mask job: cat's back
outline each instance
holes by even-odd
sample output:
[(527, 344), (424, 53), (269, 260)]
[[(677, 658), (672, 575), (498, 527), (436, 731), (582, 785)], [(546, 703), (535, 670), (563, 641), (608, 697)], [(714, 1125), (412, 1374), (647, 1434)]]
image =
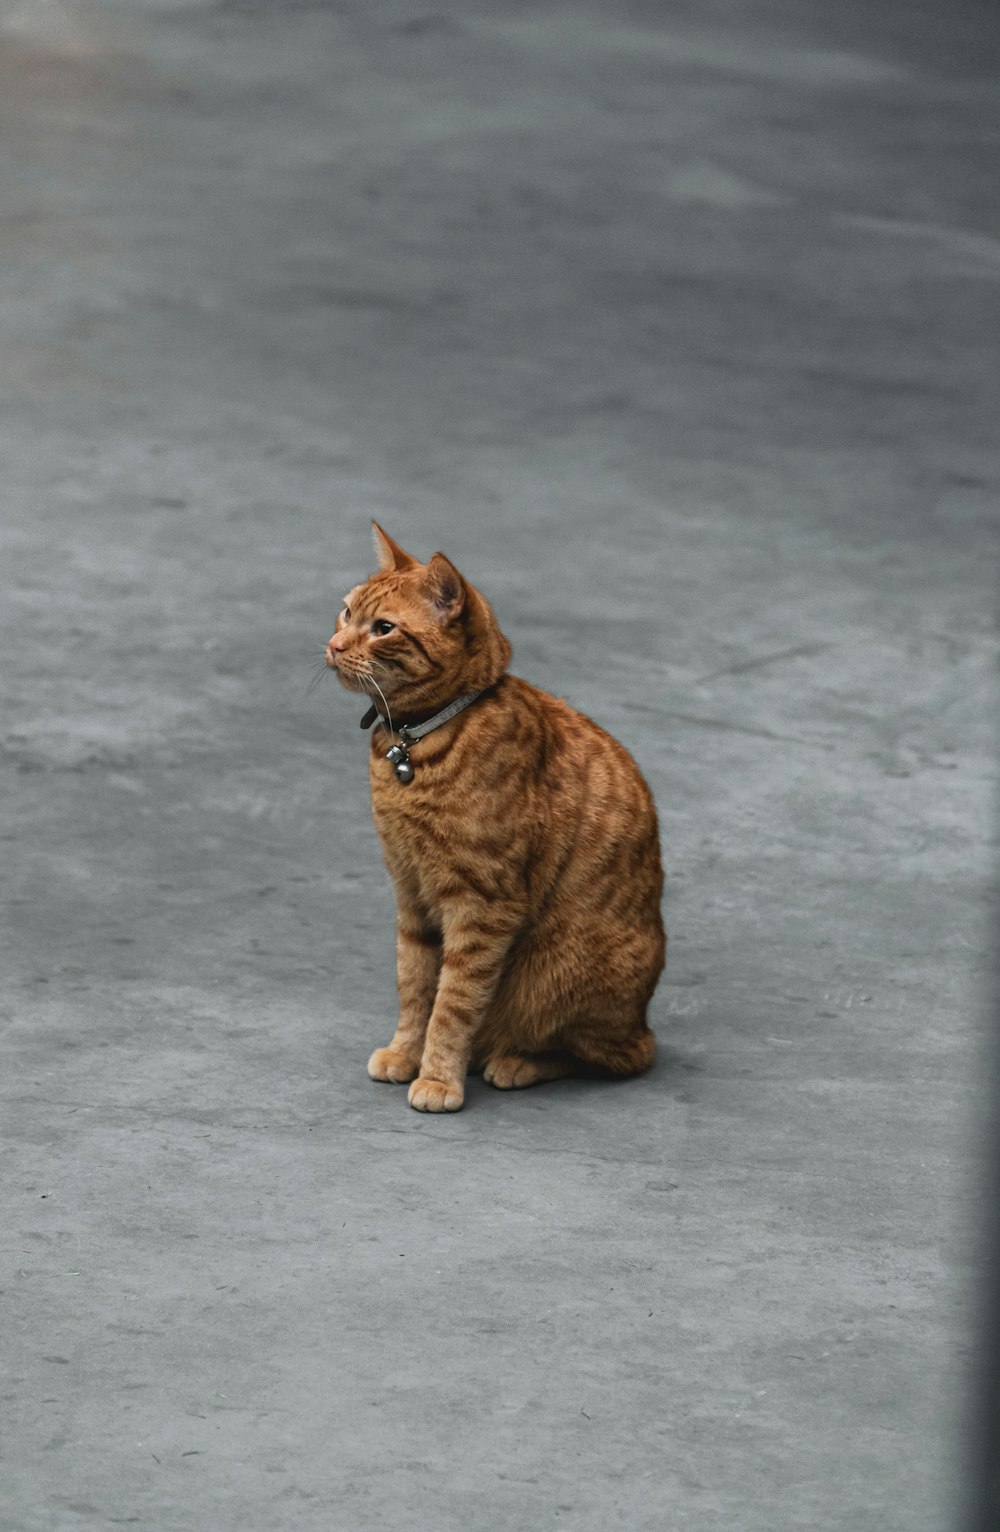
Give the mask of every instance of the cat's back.
[(531, 720), (530, 734), (534, 750), (529, 762), (543, 781), (581, 792), (601, 788), (610, 796), (622, 795), (631, 799), (633, 808), (639, 804), (653, 808), (652, 795), (636, 761), (624, 745), (590, 717), (574, 708), (564, 699), (554, 696), (518, 677), (510, 676), (510, 705), (513, 712)]
[(637, 878), (658, 896), (662, 882), (657, 815), (652, 794), (634, 758), (620, 741), (568, 703), (517, 677), (510, 677), (509, 707), (520, 717), (522, 778), (519, 795), (524, 820), (533, 826), (537, 850), (544, 862), (559, 866), (561, 878), (587, 880), (597, 872)]
[(542, 939), (570, 941), (592, 953), (631, 950), (639, 943), (655, 975), (662, 969), (664, 936), (660, 907), (663, 879), (657, 815), (652, 794), (634, 758), (620, 741), (569, 703), (513, 676), (508, 705), (522, 717), (524, 768), (520, 817), (529, 839), (528, 882), (537, 930)]

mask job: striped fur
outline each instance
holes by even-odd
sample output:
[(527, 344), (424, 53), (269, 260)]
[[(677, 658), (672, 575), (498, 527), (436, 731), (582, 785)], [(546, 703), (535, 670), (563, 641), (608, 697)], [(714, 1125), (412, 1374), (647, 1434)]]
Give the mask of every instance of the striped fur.
[(397, 897), (397, 975), (400, 1009), (396, 1034), (368, 1063), (374, 1079), (410, 1082), (409, 1104), (422, 1111), (450, 1111), (462, 1107), (466, 1073), (471, 1067), (500, 1089), (526, 1085), (580, 1071), (625, 1076), (649, 1068), (655, 1051), (646, 1011), (664, 964), (666, 941), (660, 910), (662, 880), (656, 816), (651, 794), (629, 753), (590, 719), (506, 671), (511, 652), (487, 602), (440, 553), (421, 565), (375, 526), (381, 570), (348, 594), (326, 661), (350, 689), (370, 692), (377, 681), (397, 725), (429, 716), (460, 694), (487, 687), (486, 696), (410, 748), (416, 776), (408, 786), (397, 781), (384, 754), (393, 740), (376, 724), (371, 741), (370, 768), (373, 814)]

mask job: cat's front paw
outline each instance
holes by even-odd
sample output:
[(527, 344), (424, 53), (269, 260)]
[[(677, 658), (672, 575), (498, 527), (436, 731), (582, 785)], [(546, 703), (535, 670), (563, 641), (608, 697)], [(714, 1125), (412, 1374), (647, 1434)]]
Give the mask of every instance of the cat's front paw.
[(464, 1090), (462, 1084), (455, 1082), (444, 1082), (428, 1078), (419, 1077), (411, 1084), (408, 1094), (408, 1101), (411, 1107), (419, 1111), (430, 1112), (452, 1112), (460, 1109), (464, 1101)]
[(406, 1083), (414, 1079), (419, 1071), (419, 1062), (402, 1050), (391, 1046), (375, 1049), (369, 1060), (367, 1067), (369, 1076), (374, 1080), (398, 1083)]

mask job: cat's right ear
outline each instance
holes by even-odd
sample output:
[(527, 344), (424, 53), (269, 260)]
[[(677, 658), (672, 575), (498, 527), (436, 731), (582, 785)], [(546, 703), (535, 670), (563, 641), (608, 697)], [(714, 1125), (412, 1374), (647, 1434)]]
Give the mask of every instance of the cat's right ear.
[(380, 573), (409, 570), (418, 567), (418, 561), (407, 553), (387, 535), (374, 519), (372, 525), (376, 555), (379, 562)]
[(430, 595), (436, 610), (446, 621), (454, 621), (463, 613), (467, 602), (466, 588), (461, 574), (441, 552), (433, 555), (427, 566), (427, 576)]

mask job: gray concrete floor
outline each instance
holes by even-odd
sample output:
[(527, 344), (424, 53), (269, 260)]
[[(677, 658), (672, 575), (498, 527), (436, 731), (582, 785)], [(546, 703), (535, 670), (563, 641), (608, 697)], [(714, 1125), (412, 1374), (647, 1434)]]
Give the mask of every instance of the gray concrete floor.
[[(5, 886), (4, 1452), (4, 1532), (133, 1525), (165, 1532), (537, 1532), (541, 1530), (941, 1532), (957, 1489), (971, 1326), (996, 690), (993, 580), (1000, 457), (997, 21), (985, 6), (888, 3), (455, 4), (37, 0), (3, 7), (0, 44)], [(346, 586), (370, 568), (370, 516), (420, 554), (442, 547), (494, 599), (522, 674), (588, 710), (635, 751), (662, 810), (672, 961), (653, 1008), (663, 1058), (650, 1077), (617, 1087), (572, 1081), (513, 1096), (475, 1084), (461, 1116), (428, 1120), (364, 1071), (392, 1024), (392, 896), (368, 817), (365, 748), (352, 698), (306, 681)]]

